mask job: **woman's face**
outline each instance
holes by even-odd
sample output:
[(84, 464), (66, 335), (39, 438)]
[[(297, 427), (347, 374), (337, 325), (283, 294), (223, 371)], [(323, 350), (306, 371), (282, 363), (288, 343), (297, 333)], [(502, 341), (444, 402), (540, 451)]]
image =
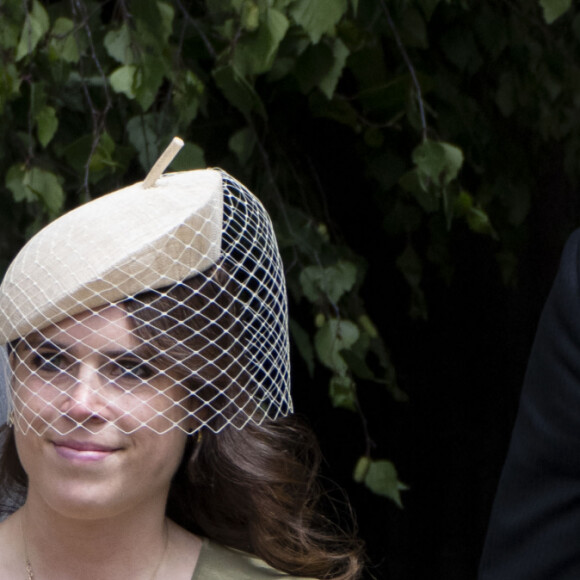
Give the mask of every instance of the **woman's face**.
[(16, 443), (20, 459), (29, 479), (28, 501), (42, 501), (48, 508), (76, 517), (97, 518), (111, 516), (128, 509), (156, 505), (164, 506), (171, 480), (182, 458), (186, 436), (176, 425), (186, 428), (187, 416), (178, 403), (188, 396), (185, 389), (140, 355), (143, 346), (130, 330), (129, 320), (124, 310), (115, 305), (95, 312), (87, 312), (28, 336), (17, 345), (12, 357), (14, 401), (16, 414)]

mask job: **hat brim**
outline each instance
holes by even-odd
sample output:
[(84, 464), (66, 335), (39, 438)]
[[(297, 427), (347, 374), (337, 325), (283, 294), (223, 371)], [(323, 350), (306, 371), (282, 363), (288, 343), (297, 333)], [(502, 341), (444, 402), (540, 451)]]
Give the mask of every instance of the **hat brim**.
[(24, 246), (9, 268), (0, 288), (0, 343), (4, 344), (89, 309), (95, 309), (150, 289), (157, 289), (186, 279), (211, 267), (220, 257), (223, 214), (223, 186), (220, 171), (208, 169), (163, 175), (152, 188), (145, 189), (141, 182), (96, 199), (66, 214), (45, 227)]

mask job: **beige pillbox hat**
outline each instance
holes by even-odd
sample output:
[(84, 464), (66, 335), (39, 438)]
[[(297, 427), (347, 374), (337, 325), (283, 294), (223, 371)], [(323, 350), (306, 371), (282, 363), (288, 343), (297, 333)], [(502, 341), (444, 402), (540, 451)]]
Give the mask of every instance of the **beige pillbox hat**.
[(9, 268), (0, 288), (0, 344), (4, 344), (68, 317), (135, 294), (145, 289), (157, 289), (188, 278), (214, 265), (220, 255), (223, 209), (222, 180), (220, 172), (210, 169), (163, 175), (154, 186), (146, 189), (141, 182), (94, 200), (66, 214), (43, 229), (25, 245)]

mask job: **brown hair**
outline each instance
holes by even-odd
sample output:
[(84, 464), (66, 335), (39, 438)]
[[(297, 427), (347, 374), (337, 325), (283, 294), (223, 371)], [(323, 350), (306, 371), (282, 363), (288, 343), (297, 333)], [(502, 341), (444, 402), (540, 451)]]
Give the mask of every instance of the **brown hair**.
[(217, 435), (206, 432), (176, 475), (168, 503), (168, 514), (186, 528), (193, 529), (224, 544), (256, 554), (276, 568), (298, 576), (347, 579), (358, 578), (361, 562), (361, 544), (353, 534), (342, 531), (319, 511), (321, 495), (317, 477), (320, 454), (313, 432), (295, 417), (288, 417), (260, 425), (248, 424), (241, 432), (230, 426)]
[[(184, 364), (184, 377), (194, 369), (209, 383), (204, 389), (218, 389), (222, 396), (221, 411), (210, 427), (218, 430), (222, 425), (214, 423), (226, 417), (232, 423), (216, 434), (209, 429), (203, 429), (201, 441), (196, 444), (189, 442), (184, 458), (170, 489), (167, 512), (172, 519), (184, 527), (229, 546), (254, 553), (276, 568), (295, 575), (348, 580), (358, 577), (360, 572), (362, 547), (354, 534), (341, 531), (318, 511), (321, 495), (317, 477), (320, 461), (320, 452), (314, 434), (294, 416), (272, 421), (265, 420), (259, 425), (248, 419), (259, 411), (260, 389), (243, 369), (249, 355), (244, 353), (244, 331), (236, 304), (231, 297), (239, 291), (222, 263), (168, 290), (148, 292), (124, 303), (132, 318), (136, 334), (155, 351), (152, 355), (169, 357), (171, 364)], [(206, 397), (215, 401), (215, 392), (207, 392)]]

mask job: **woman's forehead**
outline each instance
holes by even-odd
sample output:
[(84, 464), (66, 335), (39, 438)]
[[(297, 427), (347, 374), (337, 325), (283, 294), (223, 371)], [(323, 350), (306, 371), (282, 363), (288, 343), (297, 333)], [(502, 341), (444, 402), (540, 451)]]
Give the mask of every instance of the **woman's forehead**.
[(76, 316), (67, 318), (40, 331), (30, 334), (25, 338), (23, 342), (33, 345), (48, 341), (58, 345), (69, 346), (79, 343), (92, 348), (101, 349), (110, 346), (119, 346), (127, 348), (134, 348), (139, 342), (132, 332), (127, 313), (120, 306), (110, 305), (94, 311), (86, 311)]

